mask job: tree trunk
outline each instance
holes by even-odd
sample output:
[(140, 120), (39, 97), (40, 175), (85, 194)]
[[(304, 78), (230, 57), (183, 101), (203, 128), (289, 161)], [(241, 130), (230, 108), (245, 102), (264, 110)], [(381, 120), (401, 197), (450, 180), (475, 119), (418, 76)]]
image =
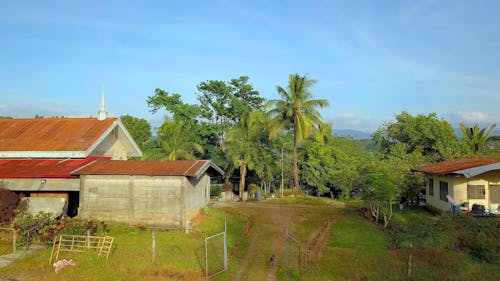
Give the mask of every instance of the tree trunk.
[(294, 186), (294, 191), (298, 193), (301, 193), (301, 188), (299, 182), (298, 163), (298, 152), (297, 154), (298, 146), (298, 137), (297, 128), (295, 128), (294, 133), (293, 152), (293, 166)]
[(246, 162), (242, 162), (244, 163), (240, 166), (240, 178), (239, 195), (241, 200), (243, 201), (243, 196), (245, 185), (245, 180), (247, 171)]
[(387, 229), (386, 228), (388, 225), (390, 220), (391, 220), (393, 213), (392, 205), (392, 201), (393, 200), (389, 199), (389, 214), (386, 214), (384, 211), (384, 225), (383, 229)]

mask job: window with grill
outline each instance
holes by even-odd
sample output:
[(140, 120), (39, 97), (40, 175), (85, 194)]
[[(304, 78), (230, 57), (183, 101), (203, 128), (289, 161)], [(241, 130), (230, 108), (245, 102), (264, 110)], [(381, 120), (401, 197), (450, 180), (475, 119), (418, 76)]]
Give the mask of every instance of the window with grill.
[(446, 197), (448, 194), (448, 183), (443, 181), (440, 181), (440, 199), (443, 201), (448, 202), (447, 197)]
[(428, 182), (428, 192), (429, 196), (434, 196), (434, 182), (432, 178), (430, 178)]
[(485, 199), (485, 186), (483, 185), (467, 185), (467, 195), (468, 199)]

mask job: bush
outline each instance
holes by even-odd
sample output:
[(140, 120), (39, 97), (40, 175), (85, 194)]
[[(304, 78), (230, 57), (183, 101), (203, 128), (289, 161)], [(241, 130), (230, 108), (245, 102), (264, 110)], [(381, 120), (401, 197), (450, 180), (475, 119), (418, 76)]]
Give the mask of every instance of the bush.
[(9, 190), (2, 188), (0, 188), (0, 225), (2, 224), (6, 224), (10, 223), (15, 216), (16, 212), (15, 212), (18, 206), (19, 202), (19, 196), (15, 193)]
[(450, 213), (439, 216), (436, 220), (429, 219), (428, 216), (403, 220), (395, 219), (390, 228), (393, 246), (400, 248), (407, 248), (410, 241), (417, 247), (423, 249), (440, 248), (447, 251), (458, 251), (466, 254), (478, 262), (495, 263), (500, 263), (500, 235), (498, 231), (500, 228), (500, 220), (493, 218), (476, 218), (467, 216), (461, 213)]
[(222, 191), (222, 185), (214, 184), (212, 186), (211, 184), (210, 191), (210, 196), (213, 197), (219, 197)]

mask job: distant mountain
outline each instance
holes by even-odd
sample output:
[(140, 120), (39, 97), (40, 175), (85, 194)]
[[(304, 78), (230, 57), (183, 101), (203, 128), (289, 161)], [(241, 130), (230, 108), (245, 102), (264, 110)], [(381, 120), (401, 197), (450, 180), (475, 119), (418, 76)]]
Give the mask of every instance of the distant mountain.
[(371, 139), (371, 134), (361, 131), (357, 130), (347, 129), (334, 129), (333, 128), (332, 133), (334, 136), (349, 136), (353, 138), (358, 140), (367, 139)]

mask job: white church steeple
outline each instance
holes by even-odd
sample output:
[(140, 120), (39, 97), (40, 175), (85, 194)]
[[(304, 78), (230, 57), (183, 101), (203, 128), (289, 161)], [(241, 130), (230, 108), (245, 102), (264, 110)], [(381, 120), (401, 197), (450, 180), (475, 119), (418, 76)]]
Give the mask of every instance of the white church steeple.
[(99, 113), (98, 111), (98, 115), (97, 119), (101, 121), (101, 120), (105, 120), (107, 117), (107, 113), (105, 108), (104, 93), (104, 86), (102, 86), (101, 89), (101, 105)]

